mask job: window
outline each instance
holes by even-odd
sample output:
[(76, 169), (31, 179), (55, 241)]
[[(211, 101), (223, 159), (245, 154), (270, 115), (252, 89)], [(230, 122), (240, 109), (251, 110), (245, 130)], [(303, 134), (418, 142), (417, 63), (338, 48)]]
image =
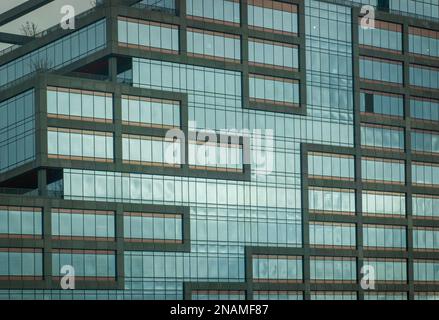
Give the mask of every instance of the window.
[(362, 209), (363, 215), (367, 216), (390, 217), (404, 217), (406, 214), (406, 201), (405, 194), (401, 193), (384, 192), (372, 191), (362, 191)]
[(190, 28), (187, 28), (187, 47), (188, 55), (196, 57), (233, 62), (240, 62), (241, 56), (241, 42), (239, 36), (217, 32), (210, 31)]
[(229, 143), (217, 142), (189, 141), (189, 164), (192, 169), (210, 170), (223, 171), (240, 172), (244, 172), (243, 161), (243, 145), (235, 142)]
[(126, 241), (135, 242), (179, 243), (182, 243), (183, 239), (183, 219), (181, 214), (166, 214), (146, 213), (124, 212), (124, 237)]
[(405, 184), (405, 168), (404, 161), (363, 157), (361, 160), (362, 170), (362, 181), (376, 183), (378, 182), (390, 184)]
[(248, 23), (250, 28), (264, 31), (287, 34), (298, 34), (298, 9), (297, 5), (287, 3), (278, 1), (264, 0), (260, 1), (256, 0), (248, 0)]
[(188, 18), (199, 20), (225, 24), (228, 25), (239, 26), (240, 20), (240, 5), (239, 0), (186, 0), (186, 10)]
[(78, 130), (72, 129), (48, 128), (48, 153), (50, 158), (65, 159), (89, 161), (106, 162), (112, 162), (114, 157), (113, 152), (113, 134), (105, 132)]
[(337, 301), (344, 300), (357, 300), (357, 294), (356, 292), (346, 291), (315, 291), (311, 292), (311, 300), (339, 300)]
[(53, 277), (56, 279), (62, 276), (61, 269), (63, 265), (70, 265), (74, 267), (76, 280), (110, 281), (114, 281), (116, 277), (116, 270), (115, 251), (96, 250), (80, 250), (58, 249), (52, 249), (52, 267)]
[(302, 261), (301, 257), (291, 256), (257, 255), (253, 255), (253, 281), (256, 282), (291, 283), (302, 282)]
[(439, 6), (436, 0), (389, 0), (389, 5), (390, 9), (398, 11), (407, 13), (410, 15), (417, 15), (434, 18), (439, 18)]
[(42, 280), (43, 272), (43, 254), (41, 249), (25, 248), (0, 248), (0, 280)]
[(439, 89), (439, 69), (437, 68), (430, 67), (418, 65), (410, 65), (410, 85), (430, 89)]
[(64, 118), (76, 120), (81, 120), (101, 122), (107, 122), (111, 123), (113, 118), (113, 102), (112, 94), (94, 91), (80, 90), (64, 88), (48, 87), (47, 90), (47, 103), (48, 117)]
[(406, 249), (406, 229), (405, 227), (386, 225), (379, 225), (365, 224), (363, 227), (363, 235), (364, 247), (369, 250), (399, 250)]
[(425, 227), (414, 227), (413, 232), (413, 248), (417, 251), (439, 251), (439, 229), (435, 228)]
[(413, 214), (415, 218), (422, 219), (422, 218), (429, 219), (439, 219), (439, 197), (430, 195), (413, 194), (412, 198)]
[(35, 93), (33, 88), (7, 100), (0, 102), (0, 172), (7, 171), (24, 164), (35, 159)]
[(225, 290), (193, 290), (191, 291), (192, 297), (191, 295), (191, 300), (245, 300), (245, 292), (243, 291)]
[(439, 282), (439, 261), (435, 260), (414, 260), (414, 277), (415, 283), (422, 284), (436, 283)]
[(407, 296), (407, 292), (365, 292), (364, 295), (364, 300), (408, 300)]
[(410, 104), (410, 110), (412, 118), (419, 119), (425, 121), (432, 121), (436, 122), (439, 121), (439, 100), (435, 100), (426, 98), (415, 97), (411, 97)]
[(181, 163), (181, 157), (180, 153), (181, 147), (180, 142), (175, 142), (171, 139), (160, 137), (133, 135), (124, 134), (122, 139), (123, 149), (123, 159), (124, 163), (139, 165), (157, 166), (180, 167)]
[(361, 143), (362, 147), (377, 149), (398, 150), (401, 152), (404, 151), (404, 129), (400, 128), (371, 124), (367, 124), (363, 123), (361, 126)]
[(411, 132), (412, 148), (413, 152), (417, 153), (426, 154), (432, 154), (439, 153), (439, 132), (433, 132), (413, 129)]
[(249, 65), (268, 67), (293, 71), (297, 71), (299, 67), (299, 57), (298, 46), (285, 43), (271, 41), (253, 38), (249, 38)]
[[(214, 105), (216, 106), (221, 105), (225, 107), (231, 105), (241, 108), (242, 103), (241, 90), (242, 82), (241, 73), (222, 69), (218, 69), (173, 63), (163, 61), (133, 58), (133, 85), (137, 87), (187, 93), (193, 98), (188, 101), (190, 107), (197, 108), (199, 99), (203, 99), (203, 109), (205, 109), (206, 103), (210, 106)], [(217, 99), (213, 102), (207, 98), (210, 94), (220, 95), (221, 99)], [(225, 128), (225, 120), (224, 124), (220, 123), (215, 124), (219, 128)], [(223, 102), (225, 95), (227, 95), (227, 104)]]
[(66, 240), (82, 240), (105, 241), (113, 241), (115, 236), (115, 227), (114, 212), (110, 211), (82, 210), (60, 209), (52, 209), (52, 233), (55, 239)]
[(369, 114), (379, 114), (385, 116), (404, 117), (404, 101), (402, 96), (400, 95), (374, 91), (362, 90), (360, 94), (360, 109), (362, 113)]
[(318, 178), (340, 180), (348, 180), (353, 181), (355, 176), (354, 169), (354, 160), (353, 156), (332, 154), (312, 152), (308, 153), (308, 173), (309, 177), (314, 178)]
[(122, 95), (122, 118), (123, 124), (137, 126), (168, 128), (180, 127), (181, 120), (180, 119), (180, 103), (177, 101), (140, 97)]
[(6, 238), (41, 238), (42, 234), (42, 208), (20, 207), (0, 206), (0, 236), (6, 236)]
[(355, 215), (355, 190), (344, 189), (326, 188), (312, 187), (308, 189), (309, 211), (313, 213), (334, 214), (351, 215)]
[(439, 300), (439, 293), (437, 292), (415, 292), (415, 300)]
[(278, 78), (253, 74), (249, 76), (249, 85), (250, 101), (258, 103), (267, 103), (284, 106), (298, 107), (300, 101), (299, 92), (299, 81), (283, 78)]
[(272, 290), (268, 291), (256, 290), (258, 291), (253, 291), (253, 299), (256, 300), (303, 300), (303, 292), (289, 291), (282, 291)]
[(118, 37), (119, 45), (124, 47), (135, 48), (177, 54), (179, 50), (179, 43), (178, 26), (149, 21), (142, 20), (124, 17), (118, 17)]
[(360, 77), (365, 80), (371, 82), (384, 82), (390, 84), (403, 84), (403, 67), (401, 62), (394, 61), (385, 59), (381, 59), (362, 56), (364, 57), (360, 57)]
[(430, 186), (434, 187), (439, 185), (439, 164), (433, 164), (417, 162), (412, 162), (412, 169), (413, 185), (419, 185)]
[(364, 258), (364, 266), (371, 266), (375, 273), (375, 280), (379, 283), (394, 284), (403, 283), (407, 283), (407, 261), (403, 259), (379, 258)]
[(310, 260), (311, 282), (314, 283), (355, 283), (357, 278), (356, 273), (356, 262), (355, 258), (345, 257), (311, 257)]
[(439, 57), (439, 32), (437, 31), (413, 27), (409, 27), (409, 52), (413, 53), (413, 54), (426, 56), (433, 57)]
[(309, 227), (310, 239), (310, 243), (311, 247), (322, 248), (354, 249), (356, 245), (355, 224), (345, 223), (316, 222), (315, 222), (310, 222)]
[(362, 46), (378, 48), (385, 51), (393, 51), (402, 52), (402, 25), (378, 20), (374, 21), (375, 25), (373, 29), (369, 28), (362, 28), (361, 23), (362, 18), (359, 18), (359, 42)]

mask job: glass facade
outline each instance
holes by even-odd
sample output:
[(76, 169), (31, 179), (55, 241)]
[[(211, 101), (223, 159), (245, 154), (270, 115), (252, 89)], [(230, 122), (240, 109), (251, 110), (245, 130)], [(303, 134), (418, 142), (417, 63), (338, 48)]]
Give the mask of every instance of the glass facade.
[(0, 66), (0, 87), (10, 84), (34, 72), (41, 71), (46, 71), (60, 68), (92, 54), (106, 47), (107, 38), (106, 29), (106, 20), (104, 19), (78, 30), (66, 36), (44, 46), (10, 62)]
[(0, 103), (0, 172), (5, 172), (35, 159), (35, 99), (35, 90), (30, 90), (4, 101)]
[[(389, 13), (379, 16), (374, 29), (363, 28), (359, 5), (385, 6), (385, 1), (284, 0), (181, 0), (140, 1), (126, 6), (98, 9), (88, 15), (86, 26), (24, 45), (17, 52), (0, 56), (0, 287), (0, 299), (142, 299), (247, 300), (405, 300), (438, 298), (434, 285), (439, 283), (439, 196), (439, 150), (438, 43), (437, 6), (435, 1), (389, 0)], [(71, 291), (58, 289), (65, 265), (73, 266), (81, 288)], [(373, 268), (378, 289), (365, 291), (360, 285), (362, 269), (365, 264)]]

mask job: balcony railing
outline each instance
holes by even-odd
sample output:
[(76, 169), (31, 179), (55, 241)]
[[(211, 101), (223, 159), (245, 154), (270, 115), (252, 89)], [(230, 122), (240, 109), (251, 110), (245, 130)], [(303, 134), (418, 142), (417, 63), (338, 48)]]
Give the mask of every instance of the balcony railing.
[(17, 188), (9, 188), (1, 187), (0, 190), (0, 194), (14, 195), (33, 196), (38, 196), (38, 189)]
[(172, 15), (177, 15), (177, 10), (174, 8), (160, 6), (147, 4), (141, 3), (137, 3), (131, 6), (140, 9), (144, 9), (144, 10), (160, 12), (165, 13)]
[[(55, 25), (37, 33), (32, 37), (34, 38), (41, 38), (51, 33), (61, 29), (61, 28), (60, 24)], [(103, 5), (104, 1), (100, 0), (96, 2), (96, 6), (89, 9), (75, 16), (75, 19), (80, 19), (89, 15), (95, 12), (97, 8)], [(0, 51), (0, 57), (17, 49), (21, 47), (21, 45), (13, 45), (11, 46), (6, 48)]]

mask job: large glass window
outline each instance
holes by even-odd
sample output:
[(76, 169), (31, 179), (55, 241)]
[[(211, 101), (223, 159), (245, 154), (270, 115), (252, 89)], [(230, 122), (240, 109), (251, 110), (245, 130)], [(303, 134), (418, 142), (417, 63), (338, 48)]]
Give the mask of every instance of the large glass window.
[(350, 249), (354, 249), (356, 244), (355, 228), (355, 224), (345, 223), (316, 222), (310, 222), (309, 226), (310, 240), (310, 244), (312, 247), (323, 248), (333, 248)]
[(404, 161), (387, 159), (383, 159), (363, 157), (361, 160), (362, 170), (362, 180), (368, 182), (379, 182), (393, 184), (405, 184), (405, 166)]
[(355, 283), (357, 278), (356, 266), (356, 262), (355, 258), (345, 257), (311, 257), (310, 260), (311, 282), (316, 283)]
[(123, 159), (124, 163), (139, 165), (148, 165), (176, 167), (180, 167), (181, 161), (181, 146), (180, 142), (175, 142), (171, 139), (160, 137), (133, 135), (124, 134), (122, 139), (123, 149)]
[(408, 299), (407, 292), (377, 292), (373, 291), (375, 292), (365, 292), (364, 295), (364, 300), (406, 300)]
[(412, 97), (410, 101), (410, 109), (411, 117), (414, 118), (426, 121), (435, 121), (435, 122), (439, 121), (439, 100), (427, 99), (429, 98)]
[(244, 291), (232, 290), (192, 290), (191, 293), (191, 300), (216, 300), (214, 301), (221, 300), (245, 300), (245, 293)]
[(303, 292), (291, 291), (285, 291), (279, 290), (281, 291), (273, 290), (266, 291), (264, 290), (256, 290), (258, 291), (253, 291), (253, 299), (256, 300), (303, 300)]
[(195, 169), (209, 170), (228, 171), (242, 172), (244, 170), (243, 165), (243, 145), (240, 144), (228, 143), (207, 142), (189, 141), (189, 166)]
[(198, 29), (188, 28), (187, 31), (187, 48), (188, 54), (193, 56), (217, 60), (223, 60), (231, 62), (239, 62), (241, 58), (241, 44), (240, 37), (235, 35)]
[(357, 300), (357, 293), (352, 291), (314, 291), (312, 292), (311, 293), (311, 300), (321, 301), (328, 300), (335, 300), (339, 301), (346, 300)]
[(52, 249), (52, 273), (55, 279), (62, 276), (61, 268), (66, 265), (74, 266), (76, 280), (110, 281), (114, 281), (116, 276), (116, 256), (114, 251), (94, 250), (80, 250), (58, 249)]
[(435, 164), (416, 162), (412, 162), (412, 180), (414, 185), (435, 186), (439, 186), (439, 165)]
[(186, 0), (186, 8), (187, 16), (192, 19), (202, 20), (207, 21), (231, 25), (239, 25), (240, 21), (240, 4), (239, 0)]
[(435, 283), (439, 282), (439, 261), (435, 260), (414, 260), (414, 279), (416, 283)]
[(0, 278), (3, 280), (41, 280), (43, 275), (43, 254), (41, 249), (25, 248), (0, 248)]
[(379, 225), (365, 224), (363, 227), (363, 236), (364, 248), (372, 250), (401, 250), (406, 248), (406, 228), (399, 226), (383, 225)]
[(113, 150), (113, 134), (105, 132), (91, 131), (70, 129), (54, 128), (48, 128), (48, 153), (50, 158), (105, 162), (112, 162), (114, 157)]
[(297, 70), (299, 67), (299, 51), (298, 46), (285, 43), (271, 41), (253, 38), (249, 38), (249, 64), (256, 66), (263, 66), (288, 70)]
[(70, 89), (66, 88), (48, 87), (47, 92), (47, 108), (48, 116), (51, 117), (93, 121), (100, 122), (112, 122), (113, 116), (113, 101), (112, 94), (108, 93), (94, 91)]
[(35, 98), (34, 89), (32, 89), (0, 103), (0, 173), (9, 170), (33, 160), (35, 156)]
[(434, 18), (439, 19), (439, 3), (435, 0), (389, 0), (389, 5), (390, 9), (414, 15)]
[(430, 154), (439, 153), (439, 132), (434, 132), (421, 130), (417, 130), (413, 129), (411, 132), (412, 150), (417, 153), (423, 153)]
[(409, 51), (415, 54), (433, 57), (439, 57), (439, 32), (437, 31), (413, 27), (409, 27)]
[(407, 283), (407, 261), (403, 259), (379, 258), (365, 258), (363, 264), (373, 267), (375, 277), (375, 281), (382, 283), (391, 283), (389, 284), (398, 283)]
[[(359, 22), (359, 41), (360, 45), (373, 47), (388, 50), (401, 52), (402, 48), (402, 25), (374, 19), (374, 28), (363, 28)], [(364, 18), (359, 18), (360, 22)]]
[(364, 122), (361, 126), (361, 143), (362, 147), (368, 148), (391, 149), (402, 151), (404, 150), (405, 143), (404, 142), (404, 129), (400, 128), (371, 124), (365, 124)]
[(354, 156), (311, 152), (308, 155), (308, 175), (313, 178), (335, 179), (338, 180), (354, 180), (355, 176), (354, 167)]
[(248, 0), (248, 21), (249, 27), (258, 30), (288, 34), (298, 34), (298, 9), (297, 5), (278, 1), (264, 0)]
[(381, 92), (365, 90), (362, 90), (360, 94), (360, 109), (362, 113), (371, 114), (373, 113), (387, 116), (404, 117), (404, 101), (403, 96), (399, 95)]
[(115, 225), (114, 212), (110, 211), (82, 210), (60, 209), (52, 209), (52, 234), (56, 239), (67, 240), (81, 240), (106, 241), (114, 240), (115, 234)]
[(405, 194), (401, 193), (384, 192), (376, 191), (362, 191), (362, 209), (363, 215), (373, 216), (394, 217), (400, 217), (406, 215), (406, 201)]
[(250, 101), (261, 103), (271, 103), (271, 104), (288, 106), (297, 107), (300, 102), (299, 91), (299, 81), (290, 79), (258, 75), (253, 74), (249, 76), (249, 87)]
[(368, 81), (375, 82), (385, 82), (393, 84), (403, 84), (403, 66), (401, 62), (394, 61), (390, 60), (368, 57), (360, 57), (360, 77)]
[(138, 126), (152, 127), (167, 128), (180, 127), (181, 120), (180, 119), (180, 103), (176, 101), (160, 99), (122, 95), (122, 118), (123, 124)]
[(253, 282), (264, 282), (287, 283), (302, 282), (302, 261), (301, 257), (291, 256), (262, 255), (261, 255), (254, 255), (252, 260), (253, 262)]
[(418, 65), (410, 65), (410, 84), (414, 86), (426, 88), (431, 89), (439, 89), (439, 68), (436, 68)]
[(420, 251), (439, 251), (439, 228), (421, 227), (414, 227), (413, 232), (413, 249)]
[(123, 17), (118, 17), (118, 37), (119, 45), (131, 48), (136, 48), (159, 51), (169, 53), (178, 53), (179, 47), (179, 35), (178, 26), (150, 21)]
[(431, 195), (412, 194), (414, 195), (412, 197), (413, 215), (418, 218), (428, 218), (439, 219), (439, 197)]
[(42, 232), (42, 212), (41, 208), (22, 207), (0, 206), (0, 237), (15, 238), (41, 238)]
[(150, 213), (124, 212), (124, 237), (126, 241), (134, 242), (181, 243), (183, 240), (183, 226), (182, 224), (183, 220), (181, 214), (164, 214)]
[(314, 187), (310, 187), (308, 190), (309, 207), (309, 211), (314, 213), (333, 214), (351, 215), (355, 215), (355, 191), (347, 189), (324, 188)]

